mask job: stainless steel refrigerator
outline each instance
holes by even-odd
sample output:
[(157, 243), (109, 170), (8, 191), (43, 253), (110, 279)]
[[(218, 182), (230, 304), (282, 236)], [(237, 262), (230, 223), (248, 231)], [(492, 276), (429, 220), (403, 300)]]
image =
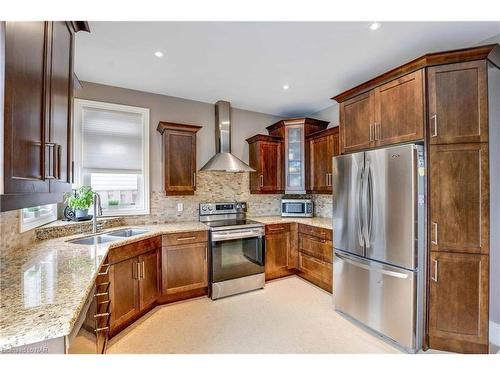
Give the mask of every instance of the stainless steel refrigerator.
[(410, 352), (421, 349), (424, 294), (425, 244), (425, 163), (423, 145), (405, 145), (333, 157), (333, 210), (334, 284), (333, 294), (335, 310), (355, 320)]

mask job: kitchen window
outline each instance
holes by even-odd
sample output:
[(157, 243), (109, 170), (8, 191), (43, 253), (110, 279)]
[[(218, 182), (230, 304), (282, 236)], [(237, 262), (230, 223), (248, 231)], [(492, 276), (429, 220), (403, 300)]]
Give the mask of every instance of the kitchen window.
[(87, 100), (75, 99), (75, 122), (74, 142), (75, 178), (76, 186), (88, 185), (100, 195), (103, 209), (103, 215), (110, 216), (149, 214), (149, 109)]
[(24, 232), (54, 221), (57, 220), (57, 204), (47, 204), (49, 205), (38, 206), (29, 208), (25, 208), (21, 210), (20, 221), (20, 232)]

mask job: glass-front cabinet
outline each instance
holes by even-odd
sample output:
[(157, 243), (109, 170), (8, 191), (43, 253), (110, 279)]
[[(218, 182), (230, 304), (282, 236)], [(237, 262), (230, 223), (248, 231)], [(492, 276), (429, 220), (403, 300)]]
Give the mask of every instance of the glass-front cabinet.
[(295, 125), (287, 125), (285, 128), (285, 170), (286, 172), (285, 193), (305, 193), (306, 188), (305, 183), (305, 149), (304, 128), (303, 124), (299, 124)]
[(306, 142), (311, 136), (316, 135), (327, 128), (329, 122), (310, 118), (291, 118), (279, 121), (267, 127), (270, 136), (284, 140), (283, 156), (284, 164), (284, 179), (283, 188), (279, 190), (280, 194), (284, 190), (285, 194), (305, 194), (310, 188), (309, 178), (310, 172), (308, 169), (309, 157), (308, 144)]

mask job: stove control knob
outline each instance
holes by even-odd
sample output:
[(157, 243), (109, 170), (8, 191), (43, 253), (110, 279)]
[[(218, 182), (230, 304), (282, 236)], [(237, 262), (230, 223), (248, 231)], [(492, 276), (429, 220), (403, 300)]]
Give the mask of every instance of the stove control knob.
[(246, 204), (244, 203), (242, 203), (241, 206), (241, 208), (245, 209), (246, 208)]
[(207, 206), (202, 206), (202, 211), (206, 211), (207, 210)]
[(209, 211), (213, 211), (213, 207), (209, 206)]
[(242, 207), (241, 204), (238, 203), (236, 206), (237, 209), (240, 209)]

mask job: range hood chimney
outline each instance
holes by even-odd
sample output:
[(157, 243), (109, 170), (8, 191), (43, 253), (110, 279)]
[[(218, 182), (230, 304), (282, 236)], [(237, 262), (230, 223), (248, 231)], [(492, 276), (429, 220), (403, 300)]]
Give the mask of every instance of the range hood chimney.
[(231, 117), (230, 112), (231, 110), (230, 103), (226, 101), (217, 101), (215, 105), (215, 131), (216, 153), (199, 171), (238, 172), (255, 172), (255, 170), (250, 167), (238, 158), (231, 154)]

